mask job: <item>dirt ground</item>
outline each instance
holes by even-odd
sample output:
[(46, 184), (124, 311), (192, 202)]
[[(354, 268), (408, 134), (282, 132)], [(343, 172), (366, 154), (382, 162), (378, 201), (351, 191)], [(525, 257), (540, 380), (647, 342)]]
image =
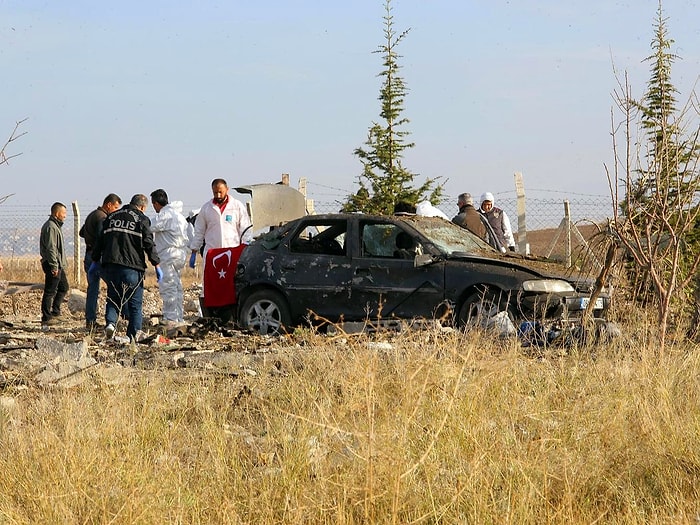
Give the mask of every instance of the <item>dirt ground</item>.
[[(124, 338), (127, 320), (120, 320), (117, 329), (118, 338), (106, 338), (104, 334), (103, 304), (100, 312), (98, 329), (89, 331), (85, 328), (84, 311), (85, 293), (76, 289), (72, 290), (65, 302), (60, 325), (42, 329), (40, 311), (42, 290), (9, 289), (13, 293), (0, 295), (0, 392), (11, 393), (25, 387), (52, 387), (70, 388), (88, 381), (123, 382), (154, 371), (172, 371), (182, 378), (207, 376), (230, 377), (268, 375), (278, 370), (278, 364), (294, 354), (295, 342), (290, 338), (270, 338), (236, 330), (229, 325), (221, 325), (212, 319), (202, 319), (197, 312), (199, 288), (195, 285), (187, 287), (185, 294), (185, 325), (171, 328), (160, 323), (162, 302), (156, 286), (147, 286), (144, 295), (144, 315), (143, 330), (136, 343)], [(100, 304), (106, 298), (102, 292)]]
[[(566, 232), (562, 231), (558, 228), (551, 228), (549, 229), (536, 230), (527, 232), (527, 241), (530, 246), (531, 254), (538, 256), (548, 256), (556, 260), (563, 260), (565, 252), (566, 240)], [(588, 223), (581, 225), (574, 226), (590, 246), (595, 247), (599, 242), (601, 237), (600, 232), (603, 227)], [(582, 242), (574, 231), (570, 231), (570, 235), (572, 248), (573, 253), (582, 246)]]

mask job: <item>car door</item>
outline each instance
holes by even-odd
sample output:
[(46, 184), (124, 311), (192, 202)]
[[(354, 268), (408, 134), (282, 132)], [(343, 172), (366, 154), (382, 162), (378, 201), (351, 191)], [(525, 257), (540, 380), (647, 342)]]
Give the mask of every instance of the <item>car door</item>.
[[(369, 319), (399, 317), (397, 318), (433, 317), (444, 298), (444, 263), (440, 262), (419, 267), (415, 266), (414, 257), (422, 252), (423, 248), (419, 238), (413, 233), (403, 228), (399, 223), (369, 220), (359, 220), (360, 251), (357, 258), (353, 259), (354, 268), (352, 280), (352, 300), (360, 310), (360, 317)], [(406, 241), (407, 236), (413, 240), (413, 246), (409, 247)]]
[(280, 261), (280, 284), (286, 291), (292, 312), (305, 313), (309, 311), (323, 318), (334, 321), (341, 317), (350, 298), (352, 274), (350, 260), (347, 249), (347, 219), (324, 219), (310, 218), (301, 223), (299, 228), (292, 234), (287, 242), (287, 253)]

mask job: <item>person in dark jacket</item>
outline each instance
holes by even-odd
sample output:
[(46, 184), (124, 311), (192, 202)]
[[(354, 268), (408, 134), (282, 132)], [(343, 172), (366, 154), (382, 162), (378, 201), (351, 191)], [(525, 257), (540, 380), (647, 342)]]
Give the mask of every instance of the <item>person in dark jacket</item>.
[(103, 279), (107, 282), (107, 302), (105, 314), (106, 325), (105, 336), (110, 339), (114, 336), (120, 311), (126, 307), (128, 311), (128, 324), (126, 335), (134, 341), (142, 325), (142, 307), (144, 275), (147, 267), (146, 258), (155, 267), (158, 283), (162, 277), (149, 219), (144, 213), (148, 206), (148, 198), (141, 193), (133, 196), (129, 204), (110, 214), (104, 219), (101, 233), (98, 237), (92, 253), (91, 271), (101, 270)]
[(459, 213), (452, 220), (452, 222), (470, 231), (483, 240), (487, 240), (487, 230), (484, 224), (486, 218), (476, 210), (473, 204), (473, 199), (470, 193), (463, 193), (458, 196), (458, 201)]
[(122, 204), (121, 198), (114, 193), (110, 193), (104, 198), (102, 206), (97, 208), (88, 214), (83, 225), (79, 231), (79, 235), (84, 238), (86, 247), (84, 262), (84, 269), (88, 278), (87, 281), (87, 287), (85, 313), (86, 329), (92, 330), (96, 327), (97, 313), (97, 304), (99, 297), (100, 281), (101, 273), (99, 270), (89, 273), (89, 269), (92, 263), (92, 253), (97, 239), (101, 231), (103, 222), (107, 215), (119, 209)]
[(42, 329), (46, 329), (50, 326), (60, 323), (61, 306), (69, 290), (69, 286), (66, 275), (67, 262), (64, 245), (62, 226), (67, 215), (66, 206), (58, 201), (51, 206), (51, 214), (48, 220), (42, 226), (40, 236), (40, 252), (42, 269), (45, 275), (44, 290), (41, 303)]

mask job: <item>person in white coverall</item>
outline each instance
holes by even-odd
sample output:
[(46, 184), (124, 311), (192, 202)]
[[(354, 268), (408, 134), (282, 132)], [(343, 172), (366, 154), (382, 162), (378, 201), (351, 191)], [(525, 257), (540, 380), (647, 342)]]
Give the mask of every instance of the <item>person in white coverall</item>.
[[(218, 178), (213, 180), (211, 184), (213, 199), (209, 200), (202, 205), (197, 216), (194, 227), (194, 234), (189, 243), (191, 253), (189, 263), (190, 268), (195, 268), (197, 254), (204, 245), (203, 258), (206, 262), (207, 251), (212, 248), (232, 248), (237, 247), (241, 244), (249, 244), (252, 239), (252, 224), (244, 204), (240, 201), (229, 196), (227, 183), (224, 179)], [(229, 318), (230, 313), (222, 315)]]
[(435, 217), (440, 217), (446, 220), (450, 220), (449, 219), (446, 214), (439, 209), (432, 205), (429, 201), (425, 200), (420, 202), (416, 205), (416, 215), (422, 216)]
[(151, 224), (151, 230), (154, 234), (155, 248), (160, 258), (160, 267), (164, 275), (159, 284), (159, 290), (163, 304), (163, 321), (170, 325), (184, 322), (183, 291), (181, 274), (186, 262), (188, 253), (187, 234), (187, 222), (182, 213), (183, 204), (179, 201), (169, 203), (167, 193), (162, 189), (157, 189), (150, 194), (153, 207), (157, 213)]
[(194, 237), (194, 226), (195, 222), (200, 210), (196, 209), (194, 210), (190, 210), (186, 218), (187, 224), (187, 238), (188, 248)]

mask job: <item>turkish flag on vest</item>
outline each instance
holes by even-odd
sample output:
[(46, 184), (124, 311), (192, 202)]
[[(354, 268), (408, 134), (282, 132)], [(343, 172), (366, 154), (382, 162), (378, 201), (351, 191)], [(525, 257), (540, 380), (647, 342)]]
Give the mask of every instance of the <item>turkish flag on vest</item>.
[(207, 251), (204, 269), (203, 289), (204, 293), (204, 307), (220, 307), (235, 304), (236, 300), (234, 279), (238, 260), (242, 252), (246, 245), (242, 244), (234, 248), (212, 248)]

